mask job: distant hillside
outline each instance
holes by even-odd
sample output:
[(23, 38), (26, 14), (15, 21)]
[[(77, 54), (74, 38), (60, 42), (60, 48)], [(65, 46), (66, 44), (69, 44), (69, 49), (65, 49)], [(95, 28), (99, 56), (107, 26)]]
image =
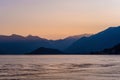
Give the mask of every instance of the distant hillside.
[(86, 35), (84, 34), (85, 35), (75, 36), (74, 38), (74, 36), (59, 40), (48, 40), (44, 38), (41, 38), (37, 36), (28, 35), (27, 37), (20, 36), (20, 35), (13, 34), (9, 36), (1, 35), (0, 36), (0, 54), (17, 54), (28, 53), (34, 50), (39, 48), (40, 47), (44, 47), (56, 49), (63, 50), (73, 43), (74, 42), (84, 36), (87, 36), (87, 33)]
[(89, 37), (84, 37), (80, 39), (73, 43), (70, 47), (66, 49), (66, 52), (75, 53), (88, 53), (97, 51), (101, 51), (107, 48), (110, 48), (114, 46), (119, 43), (120, 43), (120, 26), (116, 27), (111, 27), (101, 32), (96, 34)]
[(41, 47), (35, 50), (28, 54), (38, 55), (37, 54), (45, 55), (46, 54), (63, 54), (63, 52), (59, 50), (50, 48)]

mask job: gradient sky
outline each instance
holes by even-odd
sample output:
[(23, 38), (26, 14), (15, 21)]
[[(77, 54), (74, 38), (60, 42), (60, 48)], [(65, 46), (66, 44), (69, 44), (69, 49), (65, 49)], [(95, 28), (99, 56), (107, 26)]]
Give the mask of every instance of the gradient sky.
[(105, 29), (110, 26), (118, 26), (120, 23), (120, 0), (0, 0), (0, 34), (3, 35), (18, 34), (26, 36), (26, 35), (30, 34), (39, 36), (44, 37), (50, 39), (56, 39), (65, 37), (71, 35), (77, 35), (85, 33), (96, 33), (100, 31)]

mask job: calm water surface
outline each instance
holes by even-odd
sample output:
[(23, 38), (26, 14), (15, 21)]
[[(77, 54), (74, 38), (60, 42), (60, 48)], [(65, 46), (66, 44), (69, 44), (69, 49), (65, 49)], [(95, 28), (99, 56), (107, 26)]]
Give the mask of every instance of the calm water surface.
[(120, 80), (120, 56), (118, 55), (109, 55), (111, 56), (105, 55), (101, 56), (101, 55), (64, 55), (47, 55), (37, 56), (39, 55), (33, 56), (15, 56), (11, 55), (13, 56), (0, 56), (0, 80)]

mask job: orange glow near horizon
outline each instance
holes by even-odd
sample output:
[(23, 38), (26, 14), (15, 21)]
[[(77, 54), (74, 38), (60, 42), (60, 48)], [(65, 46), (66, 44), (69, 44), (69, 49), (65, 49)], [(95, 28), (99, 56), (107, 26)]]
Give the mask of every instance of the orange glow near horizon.
[(73, 35), (78, 35), (86, 33), (96, 33), (105, 29), (108, 27), (113, 26), (117, 26), (119, 25), (120, 17), (120, 4), (120, 0), (58, 0), (60, 1), (54, 0), (10, 0), (1, 0), (0, 3), (0, 34), (3, 35), (18, 34), (26, 36), (27, 35), (32, 34), (30, 35), (35, 35), (46, 38), (51, 39), (57, 39), (62, 38)]

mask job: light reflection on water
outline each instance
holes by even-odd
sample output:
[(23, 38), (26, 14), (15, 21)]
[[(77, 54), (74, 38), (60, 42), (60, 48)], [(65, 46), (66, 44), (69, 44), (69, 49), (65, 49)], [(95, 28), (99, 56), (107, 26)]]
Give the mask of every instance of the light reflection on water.
[(11, 55), (13, 56), (0, 56), (0, 80), (119, 80), (120, 78), (120, 56), (110, 55), (111, 56), (105, 55), (68, 55), (53, 55), (31, 56), (15, 56)]

